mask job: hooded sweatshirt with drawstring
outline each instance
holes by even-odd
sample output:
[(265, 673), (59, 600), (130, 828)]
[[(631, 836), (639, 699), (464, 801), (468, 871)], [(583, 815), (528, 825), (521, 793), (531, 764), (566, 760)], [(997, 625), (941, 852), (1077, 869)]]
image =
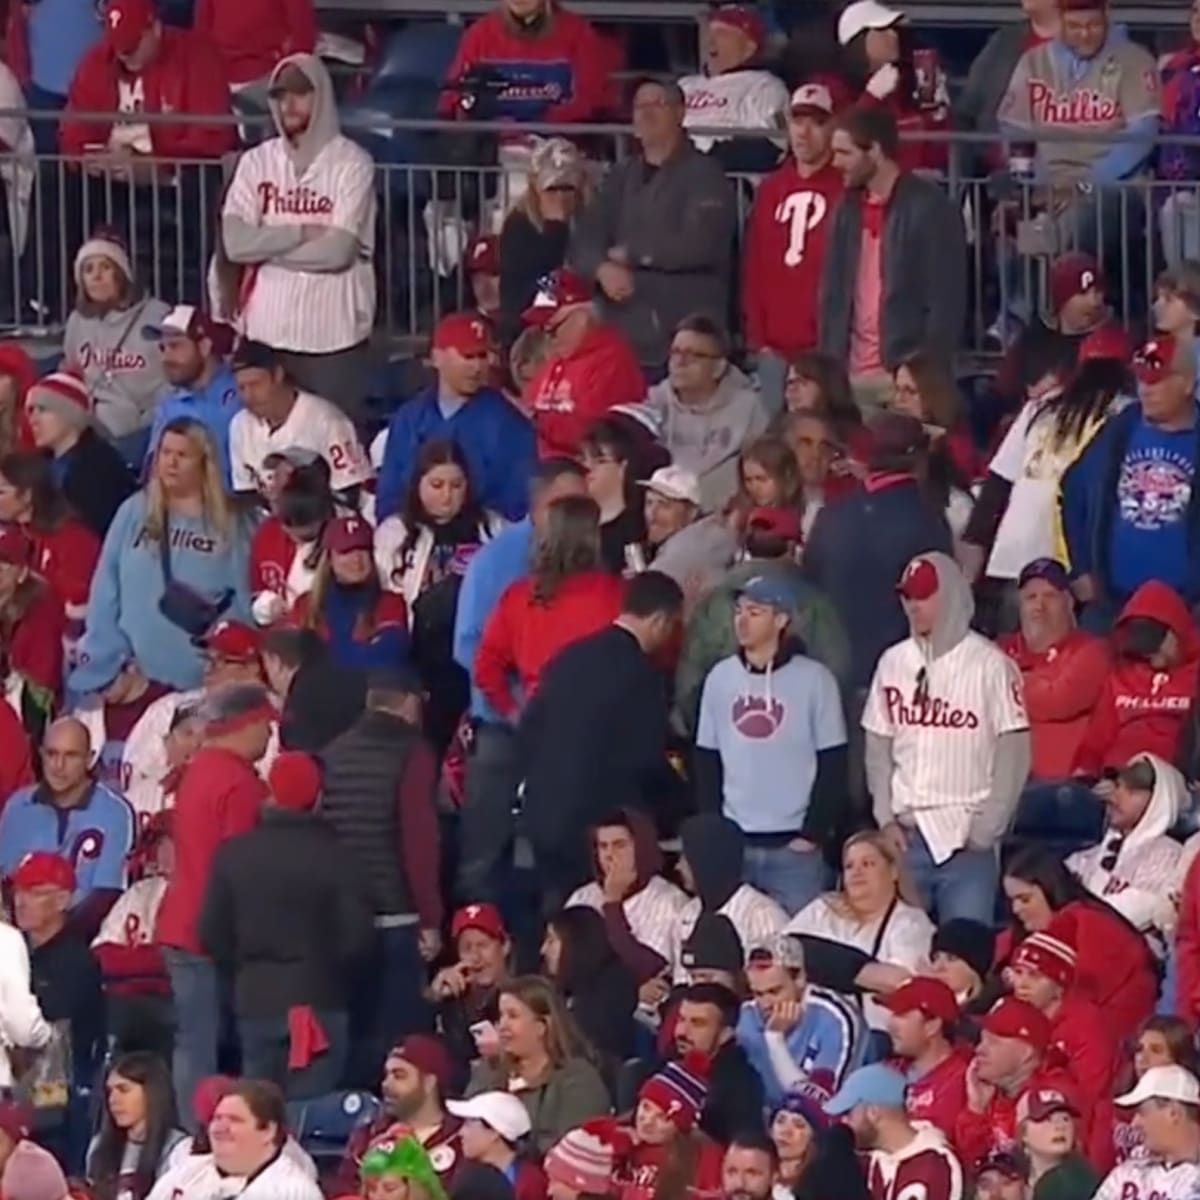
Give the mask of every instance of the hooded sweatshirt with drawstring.
[(326, 66), (312, 54), (295, 54), (281, 60), (270, 76), (273, 88), (284, 70), (294, 67), (311, 83), (316, 98), (307, 128), (293, 139), (284, 135), (278, 102), (271, 100), (271, 112), (279, 135), (245, 152), (239, 161), (223, 206), (221, 230), (225, 255), (244, 269), (239, 284), (240, 330), (245, 336), (286, 351), (325, 355), (353, 347), (368, 338), (375, 315), (374, 239), (376, 204), (371, 156), (341, 133), (332, 83)]

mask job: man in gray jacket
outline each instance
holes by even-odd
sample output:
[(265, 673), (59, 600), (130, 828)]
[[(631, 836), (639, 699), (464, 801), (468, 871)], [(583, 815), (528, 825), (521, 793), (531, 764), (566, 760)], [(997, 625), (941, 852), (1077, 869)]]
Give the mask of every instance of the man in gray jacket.
[(736, 216), (733, 194), (719, 164), (697, 151), (683, 131), (684, 98), (677, 84), (647, 80), (638, 87), (633, 98), (633, 128), (642, 152), (612, 166), (597, 195), (579, 219), (569, 258), (577, 271), (598, 285), (605, 319), (625, 334), (652, 380), (664, 376), (671, 336), (682, 317), (701, 311), (723, 325), (730, 304), (731, 261)]

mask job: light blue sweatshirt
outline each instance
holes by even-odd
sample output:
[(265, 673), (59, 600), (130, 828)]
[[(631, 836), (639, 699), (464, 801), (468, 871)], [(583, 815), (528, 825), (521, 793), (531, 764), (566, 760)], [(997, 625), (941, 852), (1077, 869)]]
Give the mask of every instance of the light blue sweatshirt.
[(32, 81), (41, 90), (65, 97), (81, 60), (102, 35), (102, 25), (95, 0), (40, 0), (28, 9), (28, 28)]
[(229, 365), (221, 364), (206, 387), (195, 389), (177, 389), (166, 396), (157, 407), (147, 449), (143, 477), (148, 479), (150, 466), (163, 430), (173, 420), (187, 418), (197, 421), (205, 426), (219, 453), (226, 487), (229, 492), (233, 493), (229, 448), (229, 425), (242, 406), (234, 375)]

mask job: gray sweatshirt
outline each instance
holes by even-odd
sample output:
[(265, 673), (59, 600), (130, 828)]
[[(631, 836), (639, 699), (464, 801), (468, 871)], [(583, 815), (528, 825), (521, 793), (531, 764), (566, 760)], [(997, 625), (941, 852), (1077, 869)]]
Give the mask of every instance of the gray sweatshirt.
[(163, 301), (147, 297), (128, 308), (90, 317), (73, 310), (67, 321), (64, 340), (64, 360), (80, 370), (94, 398), (96, 422), (111, 436), (120, 437), (150, 427), (159, 399), (169, 388), (163, 372), (157, 338), (146, 337), (145, 327), (159, 327), (170, 309)]

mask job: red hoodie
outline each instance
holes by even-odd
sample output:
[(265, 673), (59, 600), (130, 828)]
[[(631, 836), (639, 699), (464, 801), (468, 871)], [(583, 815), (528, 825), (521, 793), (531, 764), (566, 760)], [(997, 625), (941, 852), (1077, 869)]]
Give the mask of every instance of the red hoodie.
[(1181, 895), (1176, 939), (1176, 956), (1178, 976), (1175, 1011), (1195, 1029), (1200, 1028), (1200, 856), (1196, 856), (1188, 871)]
[(34, 545), (34, 569), (44, 578), (63, 605), (66, 619), (68, 640), (76, 641), (81, 634), (93, 577), (99, 559), (101, 544), (94, 532), (77, 520), (69, 519), (52, 531), (39, 531), (27, 526), (24, 530)]
[(505, 719), (515, 716), (520, 705), (512, 690), (514, 674), (524, 702), (532, 696), (545, 665), (567, 646), (605, 628), (619, 616), (623, 595), (623, 582), (605, 571), (588, 571), (569, 577), (547, 604), (534, 599), (532, 578), (519, 579), (505, 591), (484, 628), (474, 666), (474, 681), (491, 706)]
[(20, 719), (10, 704), (0, 701), (0, 812), (13, 792), (35, 782), (29, 736)]
[(14, 602), (14, 616), (12, 622), (0, 622), (0, 635), (7, 644), (9, 665), (31, 684), (56, 697), (61, 693), (63, 679), (65, 619), (62, 603), (48, 584), (31, 575), (18, 587), (25, 590), (20, 599)]
[(1113, 1096), (1120, 1049), (1107, 1018), (1095, 1003), (1073, 989), (1064, 998), (1057, 1013), (1051, 1019), (1051, 1045), (1061, 1056), (1077, 1086), (1076, 1091), (1091, 1119), (1082, 1121), (1084, 1136), (1081, 1148), (1097, 1171), (1106, 1172), (1113, 1166)]
[[(654, 1200), (663, 1166), (667, 1163), (668, 1146), (635, 1143), (614, 1169), (613, 1181), (616, 1200)], [(725, 1148), (699, 1134), (695, 1134), (696, 1146), (695, 1164), (691, 1178), (682, 1194), (685, 1200), (714, 1200), (722, 1194), (722, 1165)]]
[(559, 456), (578, 458), (583, 438), (592, 425), (616, 405), (642, 403), (646, 396), (646, 382), (634, 353), (624, 338), (609, 326), (595, 324), (585, 335), (579, 346), (568, 356), (552, 358), (544, 364), (527, 388), (528, 405), (535, 427), (539, 457), (544, 459)]
[[(144, 87), (144, 112), (224, 116), (231, 113), (230, 96), (222, 62), (215, 46), (193, 32), (164, 26), (159, 52), (140, 74)], [(71, 117), (72, 112), (109, 113), (119, 110), (118, 81), (124, 69), (103, 40), (87, 53), (78, 67), (69, 92), (67, 108), (60, 126), (60, 146), (64, 155), (72, 156), (107, 148), (112, 125), (107, 121), (87, 122)], [(182, 121), (150, 124), (150, 135), (154, 156), (170, 159), (216, 159), (235, 147), (236, 125)]]
[(231, 84), (241, 84), (265, 77), (282, 58), (295, 53), (312, 53), (316, 44), (317, 26), (312, 0), (197, 0), (192, 29), (213, 44), (222, 58), (227, 78)]
[(1076, 773), (1097, 777), (1104, 769), (1124, 766), (1136, 753), (1152, 753), (1171, 763), (1178, 758), (1181, 739), (1195, 701), (1200, 663), (1200, 640), (1184, 599), (1169, 586), (1154, 579), (1138, 588), (1125, 606), (1113, 630), (1112, 639), (1119, 645), (1123, 624), (1135, 618), (1151, 618), (1166, 625), (1179, 641), (1180, 661), (1175, 665), (1161, 670), (1144, 660), (1116, 657), (1092, 715), (1074, 764)]

